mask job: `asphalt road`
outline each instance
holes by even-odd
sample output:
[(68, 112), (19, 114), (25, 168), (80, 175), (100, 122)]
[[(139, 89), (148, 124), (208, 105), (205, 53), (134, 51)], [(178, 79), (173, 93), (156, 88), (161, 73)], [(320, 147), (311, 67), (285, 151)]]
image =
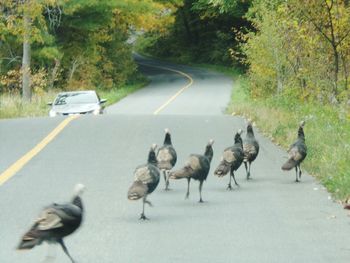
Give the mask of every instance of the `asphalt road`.
[[(213, 172), (220, 159), (222, 150), (233, 143), (234, 132), (245, 127), (245, 121), (239, 117), (225, 116), (222, 112), (229, 99), (232, 83), (229, 79), (219, 74), (189, 67), (143, 60), (142, 64), (150, 64), (154, 67), (141, 67), (153, 79), (149, 86), (129, 96), (108, 110), (108, 114), (101, 116), (83, 116), (73, 121), (50, 143), (15, 175), (0, 187), (0, 263), (41, 262), (47, 253), (47, 245), (42, 245), (28, 252), (17, 252), (15, 247), (42, 207), (53, 202), (63, 202), (70, 199), (73, 187), (78, 182), (85, 183), (87, 190), (83, 197), (87, 215), (81, 229), (66, 239), (66, 244), (72, 255), (78, 262), (145, 263), (179, 262), (183, 263), (274, 262), (350, 262), (350, 219), (340, 205), (329, 199), (329, 194), (311, 176), (303, 175), (301, 184), (294, 183), (294, 172), (282, 172), (280, 166), (286, 159), (286, 153), (256, 131), (261, 147), (258, 158), (252, 167), (252, 181), (246, 181), (243, 165), (238, 171), (237, 179), (241, 186), (232, 191), (226, 191), (229, 177), (219, 178), (213, 176)], [(134, 168), (146, 161), (148, 151), (152, 143), (162, 144), (166, 126), (172, 131), (174, 145), (179, 157), (176, 167), (181, 167), (189, 153), (202, 153), (209, 138), (215, 139), (211, 172), (203, 187), (203, 204), (199, 203), (198, 182), (192, 182), (190, 199), (185, 201), (186, 181), (170, 181), (171, 191), (165, 193), (163, 179), (149, 199), (155, 207), (145, 207), (149, 221), (138, 221), (142, 206), (141, 201), (131, 202), (126, 197), (128, 188), (132, 182)], [(64, 119), (36, 118), (37, 119), (0, 120), (0, 173), (6, 170), (8, 166), (34, 146)], [(179, 90), (189, 83), (189, 79), (175, 72), (159, 68), (159, 66), (179, 70), (189, 75), (194, 82), (156, 115), (155, 111)], [(59, 247), (56, 262), (70, 262)]]

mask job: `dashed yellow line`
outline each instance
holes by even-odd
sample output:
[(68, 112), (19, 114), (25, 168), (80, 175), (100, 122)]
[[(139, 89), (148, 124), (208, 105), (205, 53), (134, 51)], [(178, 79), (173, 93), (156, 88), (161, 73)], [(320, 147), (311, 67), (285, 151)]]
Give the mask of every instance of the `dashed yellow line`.
[(78, 115), (74, 115), (69, 117), (64, 120), (53, 130), (40, 142), (31, 150), (14, 163), (6, 170), (1, 174), (0, 175), (0, 186), (3, 184), (12, 177), (26, 164), (43, 149), (65, 128), (70, 122), (78, 117)]
[(183, 76), (189, 80), (189, 83), (183, 87), (171, 97), (163, 104), (157, 109), (152, 113), (155, 115), (157, 115), (161, 111), (179, 96), (181, 93), (192, 85), (194, 81), (192, 77), (189, 75), (181, 71), (166, 67), (150, 65), (149, 64), (145, 64), (139, 63), (142, 65), (150, 67), (162, 69), (174, 72)]

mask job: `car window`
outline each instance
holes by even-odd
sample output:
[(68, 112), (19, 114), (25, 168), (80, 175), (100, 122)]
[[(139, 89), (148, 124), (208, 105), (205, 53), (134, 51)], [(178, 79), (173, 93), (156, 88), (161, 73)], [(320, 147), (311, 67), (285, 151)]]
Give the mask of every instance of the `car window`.
[(55, 100), (54, 106), (55, 105), (75, 104), (97, 103), (98, 102), (98, 98), (97, 98), (96, 94), (92, 93), (65, 93), (63, 94), (59, 94)]

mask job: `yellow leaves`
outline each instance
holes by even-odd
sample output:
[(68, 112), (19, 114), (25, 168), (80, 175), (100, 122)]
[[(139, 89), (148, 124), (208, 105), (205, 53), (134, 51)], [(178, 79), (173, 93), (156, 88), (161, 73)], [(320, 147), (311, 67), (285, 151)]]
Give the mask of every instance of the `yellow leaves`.
[[(41, 34), (46, 28), (45, 20), (43, 16), (44, 12), (43, 11), (45, 5), (47, 1), (39, 1), (29, 0), (24, 2), (21, 4), (16, 3), (13, 1), (7, 1), (3, 4), (7, 7), (7, 12), (0, 14), (0, 20), (3, 24), (3, 27), (0, 26), (0, 36), (5, 29), (4, 26), (6, 27), (7, 32), (15, 36), (23, 36), (26, 32), (26, 30), (30, 30), (29, 34), (31, 42), (38, 42), (42, 43), (43, 41)], [(24, 17), (28, 17), (30, 22), (30, 29), (26, 28), (23, 19)]]
[(161, 3), (151, 0), (140, 1), (136, 0), (125, 0), (118, 4), (116, 9), (115, 7), (114, 13), (120, 17), (122, 17), (123, 22), (126, 24), (131, 25), (133, 29), (148, 31), (153, 30), (158, 30), (163, 31), (169, 24), (174, 22), (173, 11), (175, 10), (174, 6), (170, 3)]
[(109, 34), (108, 29), (103, 29), (101, 30), (97, 31), (99, 32), (94, 32), (91, 36), (97, 40), (97, 42), (104, 43), (102, 42), (107, 42), (112, 40), (112, 36), (113, 35)]
[(43, 95), (47, 86), (48, 82), (47, 75), (47, 71), (44, 69), (42, 68), (32, 75), (31, 82), (32, 88), (34, 93), (38, 95)]
[(10, 92), (19, 91), (21, 87), (21, 71), (19, 70), (11, 70), (7, 72), (6, 75), (2, 75), (0, 78), (0, 84), (5, 88), (3, 89), (7, 92)]
[[(256, 97), (270, 91), (274, 94), (278, 83), (283, 82), (283, 88), (291, 91), (285, 96), (291, 96), (293, 94), (303, 101), (315, 99), (325, 101), (334, 94), (334, 83), (337, 82), (337, 101), (346, 101), (350, 96), (350, 88), (349, 84), (350, 74), (348, 69), (350, 58), (350, 7), (345, 7), (343, 0), (333, 0), (333, 6), (327, 1), (328, 7), (317, 0), (304, 1), (294, 0), (282, 2), (274, 9), (268, 6), (268, 1), (261, 0), (258, 4), (254, 4), (255, 16), (250, 16), (257, 31), (256, 33), (246, 34), (247, 40), (242, 41), (242, 49), (246, 54), (250, 78), (253, 84), (251, 90)], [(335, 61), (332, 41), (337, 47), (339, 63), (337, 79), (335, 81)], [(235, 52), (231, 52), (232, 57), (238, 56)]]
[[(0, 77), (0, 83), (3, 87), (5, 92), (13, 93), (13, 92), (17, 93), (18, 92), (19, 93), (22, 87), (22, 72), (19, 68), (15, 70), (10, 70), (5, 74)], [(42, 68), (32, 74), (31, 75), (31, 85), (34, 93), (39, 94), (43, 94), (46, 88), (48, 83), (47, 76), (47, 71)]]

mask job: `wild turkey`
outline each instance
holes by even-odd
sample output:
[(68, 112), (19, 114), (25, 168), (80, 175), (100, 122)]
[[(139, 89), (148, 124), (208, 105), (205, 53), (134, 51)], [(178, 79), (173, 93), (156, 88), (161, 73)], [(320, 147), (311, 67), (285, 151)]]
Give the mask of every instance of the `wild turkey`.
[(168, 174), (171, 169), (175, 166), (177, 159), (177, 155), (175, 150), (172, 144), (171, 137), (171, 135), (169, 129), (165, 129), (165, 136), (163, 146), (158, 149), (157, 154), (157, 164), (158, 168), (162, 171), (164, 177), (165, 183), (165, 190), (169, 190), (169, 176)]
[(76, 184), (74, 191), (74, 197), (70, 203), (60, 204), (55, 203), (47, 207), (40, 213), (39, 217), (35, 220), (34, 224), (27, 233), (23, 236), (17, 249), (21, 250), (28, 249), (32, 249), (34, 246), (39, 245), (44, 241), (51, 243), (59, 243), (65, 253), (70, 258), (71, 262), (75, 262), (69, 253), (64, 243), (63, 238), (72, 233), (81, 225), (84, 210), (83, 208), (82, 201), (80, 196), (85, 188), (82, 184)]
[(135, 179), (128, 191), (128, 200), (137, 200), (143, 197), (143, 208), (142, 213), (140, 219), (144, 220), (148, 219), (145, 215), (144, 211), (145, 207), (145, 203), (152, 206), (151, 202), (147, 200), (147, 196), (155, 190), (159, 182), (160, 178), (160, 172), (157, 166), (157, 162), (156, 157), (155, 150), (157, 146), (156, 144), (153, 144), (149, 152), (147, 164), (141, 165), (135, 169), (134, 174)]
[(343, 207), (345, 209), (346, 209), (350, 210), (350, 196), (346, 198), (346, 199), (342, 201)]
[(216, 176), (221, 177), (225, 176), (230, 170), (230, 178), (229, 183), (227, 189), (231, 190), (232, 189), (231, 182), (231, 177), (234, 179), (235, 185), (239, 186), (239, 185), (236, 181), (234, 173), (241, 165), (243, 161), (244, 155), (243, 148), (243, 144), (241, 136), (242, 130), (239, 130), (236, 134), (234, 139), (235, 143), (234, 145), (225, 149), (220, 163), (216, 169), (214, 173)]
[(199, 181), (199, 190), (200, 198), (199, 202), (203, 202), (202, 195), (202, 187), (203, 183), (206, 179), (210, 169), (210, 165), (213, 155), (213, 150), (212, 146), (214, 141), (211, 139), (206, 146), (204, 155), (196, 154), (191, 154), (186, 162), (184, 167), (176, 171), (170, 172), (169, 177), (172, 179), (178, 179), (187, 178), (188, 182), (187, 192), (186, 194), (186, 200), (189, 196), (189, 191), (191, 177), (192, 178)]
[(243, 141), (243, 145), (244, 157), (243, 161), (245, 166), (247, 176), (247, 180), (249, 180), (251, 175), (250, 172), (251, 164), (256, 158), (259, 152), (259, 144), (257, 140), (255, 138), (252, 126), (252, 123), (249, 121), (247, 125), (247, 133), (246, 137)]
[[(305, 158), (307, 154), (307, 148), (305, 142), (305, 137), (303, 127), (304, 129), (305, 121), (301, 121), (298, 131), (298, 137), (296, 141), (291, 145), (288, 151), (289, 157), (289, 158), (285, 164), (283, 164), (282, 169), (286, 171), (290, 170), (295, 167), (296, 175), (296, 180), (294, 181), (298, 182), (301, 177), (302, 171), (300, 167), (300, 165)], [(299, 179), (298, 176), (298, 169), (299, 171)]]

